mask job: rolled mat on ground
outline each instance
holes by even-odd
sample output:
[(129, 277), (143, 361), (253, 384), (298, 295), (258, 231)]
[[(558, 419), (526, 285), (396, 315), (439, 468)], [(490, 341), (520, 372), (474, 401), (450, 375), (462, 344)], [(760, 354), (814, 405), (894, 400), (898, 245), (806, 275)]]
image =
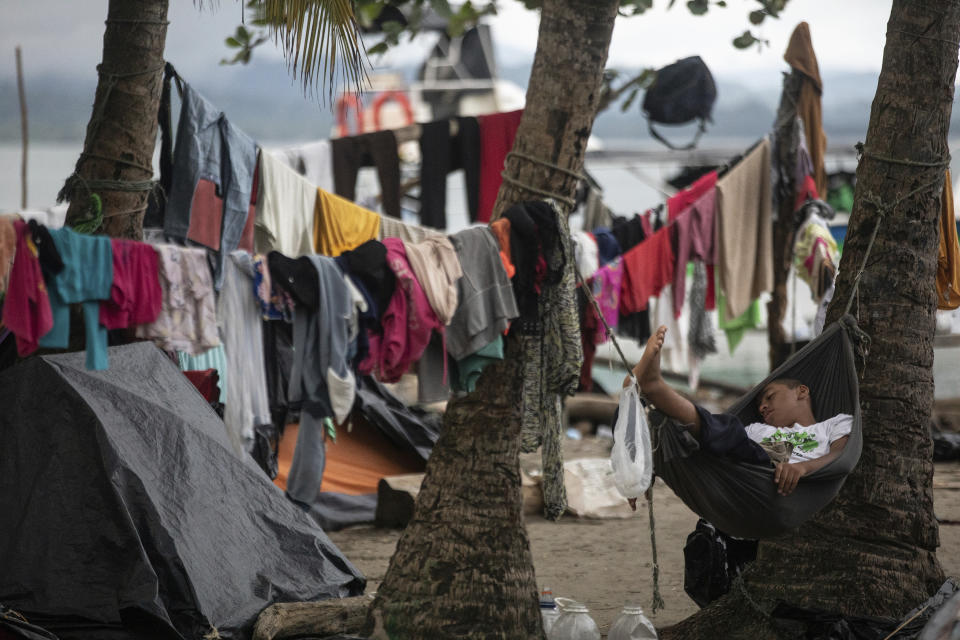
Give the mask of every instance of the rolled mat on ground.
[(837, 458), (801, 479), (794, 491), (786, 496), (779, 495), (773, 479), (775, 467), (746, 463), (701, 451), (698, 442), (685, 430), (659, 412), (651, 411), (650, 421), (654, 444), (654, 470), (692, 510), (722, 531), (736, 537), (756, 539), (774, 537), (799, 526), (832, 501), (859, 459), (862, 447), (857, 373), (851, 334), (858, 331), (854, 318), (847, 316), (826, 328), (823, 333), (725, 411), (736, 416), (746, 425), (762, 421), (757, 406), (757, 397), (768, 383), (781, 378), (795, 378), (811, 388), (814, 415), (821, 420), (844, 412), (853, 416), (853, 425), (847, 444)]
[(183, 374), (151, 343), (110, 348), (110, 370), (86, 371), (83, 353), (36, 357), (0, 373), (0, 514), (0, 536), (4, 550), (0, 560), (0, 601), (61, 638), (198, 638), (214, 632), (221, 638), (247, 638), (262, 608), (277, 601), (306, 601), (362, 594), (366, 581), (310, 518), (284, 497), (252, 460), (234, 455), (222, 422)]

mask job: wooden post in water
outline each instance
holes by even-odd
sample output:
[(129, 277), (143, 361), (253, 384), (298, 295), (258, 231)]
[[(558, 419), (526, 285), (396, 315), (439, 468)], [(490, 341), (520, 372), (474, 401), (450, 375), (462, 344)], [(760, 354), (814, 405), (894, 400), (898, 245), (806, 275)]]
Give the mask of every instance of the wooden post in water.
[(18, 90), (21, 118), (22, 142), (21, 183), (21, 209), (27, 209), (27, 172), (28, 150), (28, 136), (27, 109), (22, 66), (21, 46), (17, 45), (15, 51)]

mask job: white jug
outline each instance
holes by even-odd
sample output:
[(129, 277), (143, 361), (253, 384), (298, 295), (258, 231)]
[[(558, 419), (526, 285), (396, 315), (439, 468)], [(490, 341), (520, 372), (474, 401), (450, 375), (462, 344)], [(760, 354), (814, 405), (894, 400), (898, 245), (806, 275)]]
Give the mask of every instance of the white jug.
[(550, 632), (547, 636), (548, 640), (601, 640), (601, 635), (598, 627), (595, 622), (590, 616), (586, 606), (569, 598), (558, 597), (554, 599), (560, 607), (560, 616), (553, 625)]
[(638, 606), (627, 605), (623, 609), (620, 616), (611, 627), (608, 636), (608, 640), (656, 640), (658, 636), (652, 622), (643, 615), (642, 609)]

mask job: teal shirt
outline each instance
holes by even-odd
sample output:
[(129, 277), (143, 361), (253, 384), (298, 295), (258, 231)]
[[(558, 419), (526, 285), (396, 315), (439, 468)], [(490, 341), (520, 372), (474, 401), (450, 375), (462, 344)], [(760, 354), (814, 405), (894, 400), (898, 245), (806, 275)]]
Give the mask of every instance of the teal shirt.
[(498, 335), (495, 340), (474, 353), (454, 363), (451, 379), (451, 388), (455, 391), (473, 392), (484, 368), (493, 362), (504, 359), (504, 343), (502, 335)]
[(82, 303), (85, 326), (86, 344), (86, 365), (87, 369), (102, 370), (108, 368), (107, 345), (107, 330), (99, 322), (100, 301), (110, 299), (113, 278), (112, 247), (109, 237), (83, 235), (66, 227), (59, 229), (49, 229), (51, 236), (64, 264), (63, 270), (46, 283), (54, 322), (53, 328), (39, 340), (40, 347), (67, 349), (70, 335), (70, 304)]

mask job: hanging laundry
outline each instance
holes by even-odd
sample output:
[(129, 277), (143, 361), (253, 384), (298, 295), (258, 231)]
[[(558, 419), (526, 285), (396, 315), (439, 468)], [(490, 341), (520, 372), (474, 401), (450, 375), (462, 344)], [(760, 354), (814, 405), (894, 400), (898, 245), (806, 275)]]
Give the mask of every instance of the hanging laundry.
[(508, 152), (512, 149), (519, 124), (523, 114), (523, 110), (478, 116), (480, 139), (480, 167), (477, 221), (486, 223), (490, 221), (493, 209), (502, 181), (502, 173)]
[(257, 153), (256, 145), (252, 139), (230, 123), (225, 114), (187, 84), (183, 83), (181, 110), (174, 150), (170, 190), (168, 194), (163, 224), (165, 236), (180, 244), (189, 239), (217, 252), (214, 280), (218, 289), (222, 281), (222, 270), (225, 256), (238, 247), (248, 217)]
[(223, 341), (227, 362), (227, 400), (223, 417), (228, 436), (236, 454), (242, 457), (245, 450), (252, 448), (255, 427), (272, 423), (264, 374), (265, 370), (260, 306), (253, 289), (254, 268), (252, 256), (244, 251), (235, 251), (230, 254), (224, 268), (224, 281), (217, 306), (217, 319), (223, 330)]
[(491, 364), (504, 359), (504, 340), (502, 336), (497, 336), (493, 341), (476, 352), (461, 360), (454, 361), (450, 369), (450, 386), (454, 391), (472, 393), (475, 389), (483, 370)]
[(765, 138), (745, 157), (716, 183), (716, 258), (718, 283), (726, 298), (725, 320), (731, 320), (742, 314), (761, 293), (771, 290), (773, 282), (770, 162), (770, 141)]
[(797, 231), (793, 249), (793, 265), (795, 273), (810, 286), (812, 296), (815, 302), (821, 301), (828, 288), (833, 286), (839, 259), (839, 248), (825, 220), (813, 210)]
[[(598, 264), (602, 267), (621, 255), (624, 251), (616, 237), (611, 230), (605, 227), (597, 227), (591, 232), (598, 247)], [(638, 243), (647, 237), (644, 233), (637, 242)], [(636, 245), (632, 245), (627, 249), (631, 248)]]
[(253, 267), (254, 271), (253, 284), (254, 293), (260, 307), (261, 315), (264, 320), (284, 320), (293, 322), (294, 302), (288, 293), (280, 288), (273, 286), (267, 256), (257, 253), (253, 258)]
[(797, 190), (796, 197), (794, 201), (794, 210), (800, 209), (806, 201), (817, 200), (819, 196), (813, 177), (807, 174), (797, 185)]
[[(620, 296), (622, 284), (623, 272), (622, 262), (618, 257), (597, 271), (594, 277), (592, 291), (600, 309), (603, 318), (608, 326), (612, 329), (617, 329), (619, 318)], [(604, 327), (601, 323), (597, 328), (597, 334), (595, 339), (598, 344), (607, 341), (607, 335)]]
[(110, 299), (113, 276), (112, 247), (108, 237), (82, 235), (67, 227), (50, 230), (50, 235), (65, 267), (48, 283), (50, 307), (54, 320), (52, 330), (39, 339), (39, 346), (50, 348), (68, 348), (70, 335), (70, 304), (82, 303), (85, 327), (86, 349), (86, 368), (96, 370), (102, 370), (108, 368), (107, 353), (107, 329), (100, 324), (100, 301)]
[(258, 155), (255, 165), (249, 205), (247, 216), (237, 248), (252, 254), (255, 250), (255, 234), (257, 203), (259, 195), (259, 184), (260, 180), (259, 155)]
[(366, 298), (374, 318), (378, 324), (394, 294), (396, 286), (396, 276), (387, 263), (387, 249), (383, 243), (371, 240), (350, 251), (345, 252), (335, 259), (345, 274), (350, 276)]
[(826, 195), (827, 181), (824, 160), (827, 143), (826, 137), (822, 124), (822, 114), (821, 97), (823, 88), (816, 55), (813, 49), (809, 26), (806, 22), (800, 22), (791, 35), (784, 59), (794, 70), (803, 75), (803, 82), (797, 102), (796, 112), (803, 122), (806, 134), (805, 138), (814, 169), (813, 176), (817, 192)]
[(204, 249), (179, 247), (174, 245), (155, 245), (158, 256), (160, 281), (163, 298), (160, 314), (152, 324), (137, 326), (136, 337), (151, 340), (160, 348), (169, 351), (182, 351), (189, 354), (196, 355), (220, 344), (218, 331), (213, 282)]
[(689, 370), (688, 383), (691, 389), (696, 390), (699, 384), (701, 362), (706, 356), (717, 352), (715, 333), (710, 317), (706, 311), (706, 302), (708, 282), (707, 270), (702, 261), (698, 260), (694, 263), (694, 269), (689, 300), (689, 328), (687, 336), (689, 349)]
[(667, 284), (662, 290), (660, 294), (654, 298), (651, 304), (651, 325), (656, 326), (664, 325), (668, 327), (667, 336), (661, 349), (661, 365), (664, 370), (676, 372), (684, 371), (688, 365), (688, 350), (687, 327), (679, 322), (679, 318), (673, 314), (673, 299), (672, 284)]
[[(510, 234), (511, 256), (516, 272), (512, 280), (513, 289), (524, 333), (531, 334), (535, 332), (539, 317), (539, 292), (547, 273), (547, 266), (542, 249), (541, 232), (547, 232), (552, 224), (553, 228), (549, 237), (550, 246), (555, 246), (557, 234), (556, 222), (548, 220), (544, 228), (540, 229), (530, 212), (539, 211), (539, 207), (527, 206), (531, 203), (513, 205), (505, 211), (502, 217), (510, 221)], [(557, 269), (553, 274), (554, 280), (559, 279), (561, 271)]]
[[(697, 260), (712, 266), (715, 262), (714, 225), (715, 213), (715, 190), (712, 186), (702, 190), (701, 196), (687, 207), (684, 211), (678, 213), (674, 218), (676, 245), (676, 264), (673, 280), (674, 301), (673, 308), (675, 316), (679, 317), (684, 301), (688, 263), (692, 260)], [(707, 297), (704, 291), (704, 302)]]
[(666, 201), (668, 217), (668, 221), (672, 222), (678, 216), (685, 211), (692, 205), (701, 199), (703, 195), (714, 190), (718, 179), (718, 175), (716, 171), (709, 171), (700, 177), (687, 188), (680, 191)]
[(357, 342), (361, 333), (361, 318), (364, 314), (371, 315), (369, 305), (364, 294), (358, 286), (349, 275), (343, 273), (344, 280), (350, 293), (350, 315), (348, 323), (348, 362), (353, 362), (357, 354)]
[(272, 320), (263, 322), (265, 376), (272, 423), (282, 433), (286, 424), (299, 420), (299, 415), (290, 409), (288, 392), (294, 357), (292, 324), (282, 320)]
[(369, 240), (374, 239), (378, 236), (381, 216), (354, 203), (322, 189), (318, 189), (314, 217), (314, 245), (317, 252), (332, 257), (336, 257), (345, 251), (353, 249)]
[[(446, 210), (447, 175), (453, 171), (463, 168), (469, 219), (474, 222), (477, 218), (477, 198), (480, 172), (479, 137), (479, 128), (476, 118), (461, 117), (454, 120), (445, 120), (421, 124), (420, 148), (421, 152), (420, 223), (437, 229), (447, 229)], [(452, 122), (457, 131), (454, 135), (450, 134)]]
[(418, 225), (406, 223), (398, 219), (383, 214), (381, 217), (379, 230), (377, 239), (382, 240), (388, 237), (394, 237), (410, 242), (420, 242), (427, 237), (438, 232)]
[(401, 218), (401, 200), (400, 167), (397, 142), (394, 131), (386, 130), (335, 139), (331, 141), (332, 149), (334, 182), (336, 194), (350, 201), (356, 200), (356, 185), (358, 173), (361, 167), (376, 166), (381, 192), (382, 212), (397, 219)]
[(562, 398), (575, 392), (578, 385), (583, 359), (575, 294), (574, 259), (566, 215), (551, 204), (544, 202), (529, 202), (516, 205), (510, 209), (523, 208), (536, 224), (546, 268), (537, 316), (533, 323), (525, 320), (521, 325), (521, 337), (523, 349), (524, 385), (522, 396), (522, 451), (531, 451), (542, 444), (541, 459), (543, 471), (544, 513), (548, 519), (557, 520), (566, 509), (566, 495), (563, 478), (562, 423)]
[(958, 245), (957, 220), (954, 213), (951, 172), (947, 169), (941, 201), (940, 229), (936, 283), (938, 309), (949, 310), (960, 307), (960, 245)]
[(449, 325), (458, 307), (458, 292), (457, 283), (463, 274), (460, 262), (452, 243), (445, 235), (430, 236), (421, 243), (403, 243), (408, 261), (417, 279), (420, 283), (435, 314), (443, 325)]
[(444, 345), (445, 337), (435, 332), (420, 358), (414, 366), (417, 377), (417, 401), (420, 405), (447, 401), (450, 395), (452, 379), (454, 372), (455, 361), (447, 358)]
[(501, 261), (499, 245), (493, 233), (486, 227), (472, 227), (451, 235), (450, 239), (456, 251), (463, 274), (458, 281), (458, 306), (446, 331), (447, 351), (453, 359), (460, 360), (478, 351), (497, 338), (519, 314), (516, 298)]
[[(579, 389), (585, 391), (591, 391), (593, 387), (592, 368), (597, 346), (607, 341), (608, 337), (605, 326), (593, 306), (588, 300), (580, 287), (577, 292), (578, 307), (581, 311), (581, 326), (583, 357)], [(619, 301), (623, 270), (620, 258), (616, 258), (610, 263), (600, 268), (591, 280), (586, 283), (596, 301), (605, 322), (612, 329), (617, 329), (619, 318)]]
[(653, 234), (648, 233), (643, 224), (642, 217), (637, 214), (629, 218), (618, 216), (613, 217), (612, 235), (616, 241), (616, 245), (619, 249), (618, 255), (626, 252), (645, 240), (648, 236)]
[[(18, 354), (23, 358), (36, 350), (41, 337), (47, 334), (53, 326), (54, 322), (48, 293), (39, 259), (39, 251), (31, 236), (30, 228), (27, 223), (21, 220), (15, 220), (13, 225), (16, 236), (16, 250), (9, 276), (9, 284), (4, 301), (2, 312), (3, 324), (15, 334)], [(49, 240), (49, 246), (55, 251), (53, 241)], [(60, 269), (64, 268), (61, 261)]]
[(610, 210), (604, 203), (602, 190), (598, 187), (591, 185), (588, 188), (583, 208), (584, 229), (593, 229), (602, 226), (610, 225), (612, 222), (612, 215)]
[(272, 151), (276, 158), (304, 177), (315, 186), (330, 192), (334, 191), (334, 185), (331, 142), (327, 140), (320, 140)]
[(216, 369), (211, 368), (204, 370), (184, 370), (184, 375), (204, 398), (209, 403), (214, 403), (219, 402), (220, 390), (220, 386), (219, 375)]
[(317, 290), (314, 294), (315, 306), (298, 308), (294, 323), (294, 361), (289, 390), (290, 406), (301, 408), (301, 415), (296, 447), (287, 482), (287, 492), (293, 499), (306, 504), (312, 504), (320, 491), (325, 459), (325, 434), (328, 428), (326, 423), (333, 417), (339, 423), (344, 423), (352, 408), (356, 394), (356, 381), (348, 363), (347, 354), (348, 346), (347, 325), (349, 318), (350, 294), (341, 271), (331, 257), (313, 255), (296, 260), (301, 268), (311, 263), (315, 271)]
[(272, 251), (278, 251), (290, 257), (308, 255), (314, 252), (314, 218), (318, 192), (315, 186), (285, 165), (269, 152), (262, 151), (260, 155), (260, 192), (258, 196), (255, 232), (255, 246), (258, 253), (266, 254)]
[(659, 296), (664, 287), (674, 280), (675, 262), (671, 237), (672, 227), (663, 227), (649, 238), (623, 254), (623, 273), (620, 303), (620, 313), (631, 313), (647, 309), (650, 298)]
[(726, 300), (722, 291), (718, 296), (717, 306), (718, 312), (718, 328), (726, 332), (729, 351), (732, 354), (742, 340), (746, 330), (758, 328), (762, 321), (762, 313), (758, 299), (753, 300), (742, 314), (731, 320), (726, 320)]
[(0, 216), (0, 297), (6, 291), (10, 273), (15, 258), (17, 242), (17, 234), (13, 223), (13, 219)]
[(110, 299), (101, 303), (99, 315), (100, 323), (108, 329), (118, 329), (138, 325), (148, 324), (155, 321), (161, 310), (163, 295), (160, 283), (157, 254), (153, 247), (148, 244), (121, 239), (111, 239), (113, 276)]
[(408, 261), (402, 240), (386, 237), (384, 244), (387, 250), (387, 261), (397, 280), (396, 290), (382, 317), (382, 338), (371, 336), (369, 361), (360, 365), (360, 371), (368, 371), (373, 363), (382, 382), (396, 382), (422, 354), (426, 348), (434, 329), (442, 331), (443, 326), (432, 309), (427, 298)]
[(651, 331), (649, 311), (644, 311), (619, 315), (617, 330), (617, 335), (624, 337), (631, 338), (640, 344), (645, 343), (652, 334)]
[(578, 287), (577, 294), (578, 307), (580, 311), (580, 318), (581, 342), (583, 354), (583, 362), (581, 368), (578, 391), (591, 392), (593, 388), (592, 370), (598, 343), (596, 337), (602, 326), (598, 318), (597, 312), (588, 300), (582, 290)]
[[(797, 142), (795, 166), (794, 181), (794, 185), (802, 185), (808, 177), (814, 177), (816, 170), (809, 152), (806, 141), (805, 128), (802, 119), (796, 117), (797, 135)], [(814, 178), (812, 190), (816, 191), (816, 183)]]
[(191, 355), (181, 351), (176, 352), (179, 369), (183, 371), (202, 371), (210, 369), (216, 370), (218, 374), (219, 396), (218, 402), (226, 405), (227, 401), (228, 373), (227, 361), (223, 345), (221, 344), (196, 355)]
[(516, 270), (511, 260), (510, 227), (510, 221), (506, 218), (502, 217), (489, 224), (490, 231), (494, 234), (500, 249), (500, 256), (508, 279), (512, 279)]
[(595, 239), (590, 233), (580, 230), (574, 230), (571, 236), (575, 254), (575, 264), (581, 278), (585, 281), (593, 277), (599, 267), (598, 247)]

